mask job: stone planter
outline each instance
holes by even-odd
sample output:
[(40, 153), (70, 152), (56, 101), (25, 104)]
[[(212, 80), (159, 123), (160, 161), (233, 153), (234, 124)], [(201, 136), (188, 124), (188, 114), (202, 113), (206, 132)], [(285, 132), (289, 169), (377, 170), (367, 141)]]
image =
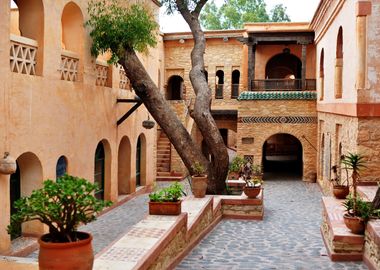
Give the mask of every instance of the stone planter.
[(255, 198), (259, 195), (261, 191), (261, 187), (249, 187), (245, 186), (243, 189), (243, 190), (245, 194), (248, 198)]
[(207, 184), (208, 180), (207, 175), (203, 176), (192, 176), (192, 190), (194, 197), (198, 198), (202, 198), (205, 197), (206, 192), (207, 188)]
[(38, 241), (40, 246), (39, 257), (38, 256), (40, 270), (48, 270), (52, 269), (59, 270), (70, 270), (74, 269), (83, 270), (91, 270), (93, 266), (94, 256), (91, 241), (92, 243), (92, 237), (90, 234), (83, 232), (78, 232), (78, 235), (81, 240), (75, 242), (59, 243), (53, 243), (44, 241), (49, 237), (49, 234), (46, 234), (40, 237)]
[(230, 180), (238, 180), (239, 178), (239, 173), (237, 172), (229, 172), (228, 175), (227, 179)]
[(181, 205), (182, 201), (180, 200), (176, 202), (149, 202), (149, 214), (152, 215), (179, 215), (181, 212)]
[(365, 223), (363, 219), (359, 217), (351, 216), (347, 214), (345, 214), (344, 217), (344, 221), (346, 226), (350, 229), (352, 233), (357, 234), (363, 234), (365, 229)]
[(333, 193), (335, 197), (335, 198), (340, 199), (346, 199), (346, 198), (349, 193), (349, 188), (348, 186), (336, 185), (334, 186), (333, 187)]

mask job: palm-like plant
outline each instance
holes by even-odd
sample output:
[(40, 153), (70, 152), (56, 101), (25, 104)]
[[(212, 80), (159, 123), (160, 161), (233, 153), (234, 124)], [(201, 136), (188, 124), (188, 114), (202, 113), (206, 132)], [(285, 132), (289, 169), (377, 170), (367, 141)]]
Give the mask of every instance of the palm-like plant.
[(356, 153), (347, 153), (349, 154), (345, 155), (341, 162), (345, 165), (346, 169), (352, 170), (352, 175), (353, 197), (354, 198), (353, 203), (353, 213), (356, 217), (357, 211), (357, 203), (356, 205), (357, 197), (357, 183), (360, 176), (359, 173), (362, 169), (366, 168), (365, 163), (366, 163), (365, 158), (363, 155)]

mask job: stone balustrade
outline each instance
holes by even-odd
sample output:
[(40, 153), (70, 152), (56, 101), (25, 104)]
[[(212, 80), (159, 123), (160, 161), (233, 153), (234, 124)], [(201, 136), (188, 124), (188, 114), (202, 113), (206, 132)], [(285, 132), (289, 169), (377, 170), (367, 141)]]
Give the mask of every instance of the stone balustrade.
[(107, 85), (108, 77), (108, 66), (107, 62), (99, 60), (96, 60), (96, 85), (99, 86), (105, 86)]
[(11, 34), (10, 37), (11, 44), (10, 53), (10, 67), (12, 72), (25, 74), (30, 75), (36, 75), (36, 57), (38, 46), (37, 41), (24, 37)]
[(61, 80), (71, 81), (73, 82), (78, 80), (79, 59), (79, 55), (77, 53), (70, 51), (66, 50), (62, 50), (61, 55), (61, 63), (60, 68), (61, 76)]
[(121, 66), (120, 65), (119, 74), (119, 78), (120, 76), (119, 83), (119, 87), (120, 89), (131, 90), (130, 83), (130, 82), (123, 67)]

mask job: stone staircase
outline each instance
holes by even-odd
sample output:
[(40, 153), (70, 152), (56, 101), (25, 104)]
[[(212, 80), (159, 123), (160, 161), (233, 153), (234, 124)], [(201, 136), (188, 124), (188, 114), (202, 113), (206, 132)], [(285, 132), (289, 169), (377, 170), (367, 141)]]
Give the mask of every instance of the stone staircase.
[(170, 168), (171, 160), (171, 144), (168, 138), (162, 130), (159, 137), (157, 141), (157, 172), (156, 181), (181, 181), (183, 177), (182, 174), (178, 173), (171, 172)]

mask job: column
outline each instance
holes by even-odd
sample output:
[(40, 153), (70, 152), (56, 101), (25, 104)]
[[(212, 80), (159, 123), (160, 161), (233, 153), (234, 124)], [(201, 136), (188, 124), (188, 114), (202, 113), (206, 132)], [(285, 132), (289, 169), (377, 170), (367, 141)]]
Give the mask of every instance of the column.
[(255, 55), (256, 47), (254, 44), (250, 43), (248, 43), (248, 77), (247, 82), (248, 90), (250, 91), (254, 90), (252, 88), (252, 80), (254, 80), (255, 76)]
[(305, 90), (306, 88), (306, 64), (307, 48), (307, 44), (303, 43), (302, 44), (302, 50), (301, 59), (302, 63), (301, 76), (301, 82), (302, 90)]
[(5, 254), (10, 251), (11, 246), (11, 242), (10, 237), (6, 230), (10, 220), (10, 175), (8, 175), (0, 174), (0, 206), (1, 204), (0, 211), (0, 254)]

